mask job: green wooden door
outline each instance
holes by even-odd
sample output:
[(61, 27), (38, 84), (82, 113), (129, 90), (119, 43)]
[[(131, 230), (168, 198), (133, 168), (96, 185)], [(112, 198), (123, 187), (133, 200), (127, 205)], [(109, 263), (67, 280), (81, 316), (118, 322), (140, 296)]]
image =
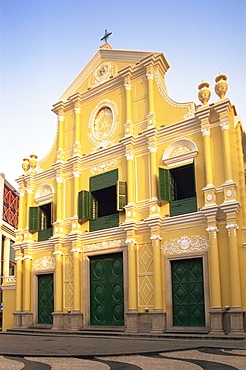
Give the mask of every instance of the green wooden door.
[(52, 324), (53, 322), (52, 316), (51, 314), (54, 310), (54, 303), (53, 282), (53, 274), (46, 274), (42, 275), (38, 275), (38, 323), (43, 324)]
[(171, 262), (172, 268), (172, 289), (173, 311), (173, 326), (197, 327), (201, 327), (205, 326), (204, 290), (204, 288), (202, 258), (196, 258), (192, 259), (178, 260)]
[(124, 326), (124, 305), (123, 270), (123, 260), (122, 253), (115, 253), (102, 256), (96, 256), (91, 258), (90, 263), (90, 325), (111, 326)]

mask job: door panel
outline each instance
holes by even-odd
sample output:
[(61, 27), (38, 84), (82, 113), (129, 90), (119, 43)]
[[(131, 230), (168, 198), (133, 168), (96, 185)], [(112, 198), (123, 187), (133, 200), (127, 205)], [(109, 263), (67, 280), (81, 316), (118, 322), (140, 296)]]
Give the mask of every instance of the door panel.
[(90, 287), (91, 321), (91, 325), (114, 326), (120, 326), (124, 325), (124, 302), (123, 279), (123, 262), (122, 253), (116, 253), (103, 256), (92, 257), (90, 263)]
[(38, 275), (38, 323), (43, 324), (51, 324), (53, 323), (53, 319), (51, 314), (54, 310), (54, 303), (53, 282), (53, 274), (46, 274), (42, 275)]
[(172, 288), (173, 310), (173, 326), (180, 326), (201, 327), (205, 326), (204, 290), (202, 258), (195, 258), (193, 259), (179, 260), (171, 262), (172, 268)]

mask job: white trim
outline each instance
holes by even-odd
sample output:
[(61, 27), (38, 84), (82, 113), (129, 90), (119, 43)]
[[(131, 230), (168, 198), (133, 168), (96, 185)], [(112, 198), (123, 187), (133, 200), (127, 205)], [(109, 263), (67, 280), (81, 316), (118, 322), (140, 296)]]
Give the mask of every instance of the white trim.
[(36, 192), (34, 199), (35, 199), (36, 203), (41, 204), (45, 203), (50, 202), (52, 201), (55, 193), (55, 191), (52, 185), (48, 184), (43, 184), (45, 185), (41, 185)]
[(198, 152), (198, 149), (195, 143), (192, 141), (188, 139), (180, 139), (170, 144), (166, 149), (163, 154), (162, 159), (164, 163), (165, 164), (169, 167), (176, 165), (180, 165), (186, 163), (192, 163)]

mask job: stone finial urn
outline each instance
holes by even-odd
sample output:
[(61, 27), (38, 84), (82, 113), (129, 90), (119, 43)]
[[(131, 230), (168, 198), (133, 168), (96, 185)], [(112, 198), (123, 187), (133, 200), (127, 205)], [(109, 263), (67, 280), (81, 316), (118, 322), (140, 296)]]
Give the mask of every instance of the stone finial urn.
[(22, 167), (24, 171), (25, 175), (26, 174), (30, 167), (30, 165), (29, 158), (25, 157), (22, 162)]
[(228, 89), (227, 76), (221, 72), (220, 72), (218, 76), (215, 79), (216, 84), (215, 85), (215, 93), (222, 99), (224, 98)]
[(199, 89), (198, 96), (199, 100), (201, 101), (203, 105), (206, 105), (208, 103), (211, 93), (210, 89), (209, 88), (209, 83), (203, 80), (201, 84), (199, 84), (198, 89)]
[(30, 155), (30, 161), (29, 159), (30, 166), (32, 170), (32, 172), (35, 172), (35, 169), (37, 165), (37, 155), (33, 154)]

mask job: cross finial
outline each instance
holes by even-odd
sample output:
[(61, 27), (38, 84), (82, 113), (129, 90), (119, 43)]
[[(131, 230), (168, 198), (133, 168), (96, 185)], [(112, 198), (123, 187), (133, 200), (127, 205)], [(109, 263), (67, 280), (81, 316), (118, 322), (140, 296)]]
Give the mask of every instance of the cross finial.
[(113, 32), (108, 32), (106, 28), (104, 36), (101, 38), (101, 41), (105, 40), (106, 43), (108, 38), (112, 33)]

